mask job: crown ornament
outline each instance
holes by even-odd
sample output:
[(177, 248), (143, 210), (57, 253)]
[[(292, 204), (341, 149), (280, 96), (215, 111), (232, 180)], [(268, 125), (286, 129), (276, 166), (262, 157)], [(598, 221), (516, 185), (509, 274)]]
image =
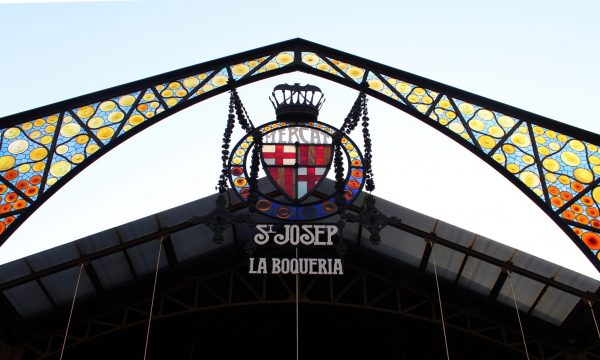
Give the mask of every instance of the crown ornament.
[(296, 83), (292, 85), (288, 84), (277, 85), (274, 89), (270, 98), (269, 98), (276, 112), (277, 120), (290, 121), (295, 121), (316, 120), (320, 110), (325, 100), (324, 95), (318, 86), (311, 85), (302, 85)]

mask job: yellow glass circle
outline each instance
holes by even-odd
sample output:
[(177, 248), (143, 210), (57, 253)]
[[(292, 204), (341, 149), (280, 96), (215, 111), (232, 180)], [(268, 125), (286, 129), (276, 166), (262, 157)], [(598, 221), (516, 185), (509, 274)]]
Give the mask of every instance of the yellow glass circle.
[(110, 127), (105, 127), (100, 129), (99, 129), (96, 134), (99, 139), (104, 140), (111, 138), (114, 134), (114, 129)]
[(5, 155), (0, 157), (0, 171), (4, 171), (8, 170), (14, 166), (16, 162), (15, 158), (14, 157), (9, 155)]
[(72, 158), (71, 160), (75, 163), (81, 163), (85, 158), (86, 157), (82, 154), (75, 154)]
[(558, 179), (560, 183), (561, 183), (566, 185), (571, 183), (571, 179), (567, 176), (563, 175), (560, 175)]
[(538, 186), (540, 183), (540, 179), (537, 174), (534, 173), (529, 171), (523, 171), (519, 176), (520, 180), (527, 186), (531, 188)]
[(194, 88), (199, 85), (200, 81), (195, 77), (188, 77), (190, 78), (186, 78), (183, 82), (183, 85), (187, 88)]
[(276, 60), (279, 64), (286, 65), (292, 62), (294, 57), (289, 54), (285, 53), (280, 53), (282, 54), (277, 55)]
[(545, 179), (549, 182), (553, 183), (557, 181), (557, 176), (555, 174), (551, 173), (546, 173), (545, 175)]
[(403, 82), (399, 82), (401, 83), (396, 84), (396, 89), (401, 93), (405, 93), (403, 94), (410, 92), (412, 88), (410, 84)]
[(546, 132), (546, 136), (550, 138), (556, 138), (557, 135), (556, 132), (552, 131), (553, 130), (549, 130), (547, 131)]
[(350, 151), (348, 155), (352, 158), (354, 158), (358, 157), (358, 153), (355, 151)]
[(594, 155), (590, 155), (588, 159), (591, 164), (596, 165), (600, 164), (600, 158)]
[(569, 166), (578, 166), (581, 162), (581, 160), (578, 155), (569, 151), (564, 151), (561, 155), (561, 160), (562, 158), (563, 162)]
[(565, 142), (569, 139), (564, 135), (562, 134), (558, 134), (557, 136), (557, 140), (559, 140), (561, 142)]
[(31, 165), (29, 164), (23, 164), (18, 167), (20, 173), (25, 173), (31, 170)]
[(258, 61), (252, 60), (253, 61), (249, 61), (247, 64), (248, 66), (252, 68), (256, 67), (259, 63)]
[(8, 139), (12, 139), (16, 137), (20, 134), (21, 130), (15, 127), (13, 127), (8, 129), (4, 131), (4, 137)]
[(245, 64), (237, 64), (232, 67), (232, 73), (237, 76), (242, 76), (246, 74), (250, 71), (250, 68)]
[(587, 169), (583, 168), (578, 168), (574, 170), (573, 174), (576, 180), (582, 183), (586, 184), (590, 183), (594, 180), (594, 176), (592, 172)]
[(503, 151), (508, 154), (513, 154), (515, 152), (515, 148), (514, 146), (509, 144), (506, 144), (502, 146)]
[[(219, 87), (224, 85), (228, 83), (228, 79), (226, 76), (220, 75), (215, 75), (211, 81), (213, 85)], [(208, 91), (206, 90), (205, 90), (203, 91)]]
[(56, 126), (52, 125), (50, 125), (45, 128), (45, 132), (49, 134), (54, 132), (56, 130)]
[(104, 119), (100, 117), (92, 117), (87, 123), (88, 126), (93, 129), (101, 127), (104, 123)]
[(598, 149), (598, 147), (596, 145), (592, 144), (588, 144), (587, 146), (590, 151), (597, 151)]
[(523, 162), (524, 162), (529, 165), (533, 164), (534, 162), (534, 158), (532, 156), (528, 155), (523, 155), (522, 158)]
[(573, 150), (578, 151), (583, 151), (585, 150), (585, 146), (581, 141), (577, 140), (571, 140), (569, 143), (569, 145)]
[(176, 91), (175, 95), (178, 97), (185, 97), (183, 96), (187, 95), (187, 91), (184, 89), (180, 89)]
[(442, 99), (444, 100), (439, 101), (438, 105), (443, 108), (446, 109), (450, 108), (451, 107), (451, 103), (446, 99)]
[(180, 88), (181, 86), (182, 85), (178, 82), (170, 82), (168, 86), (169, 88), (174, 90)]
[(102, 111), (107, 112), (112, 111), (116, 106), (116, 104), (112, 101), (104, 101), (99, 105), (99, 109)]
[(382, 90), (384, 87), (384, 86), (383, 82), (377, 79), (372, 79), (368, 81), (368, 83), (370, 88), (375, 90), (378, 91)]
[(42, 147), (38, 147), (40, 148), (33, 149), (30, 153), (29, 156), (31, 160), (35, 161), (39, 161), (45, 158), (47, 158), (46, 157), (48, 153), (47, 149)]
[(302, 61), (308, 65), (313, 66), (319, 62), (319, 57), (312, 53), (308, 53), (310, 54), (306, 54), (302, 59)]
[(52, 141), (52, 137), (48, 135), (44, 136), (40, 139), (40, 142), (44, 145), (50, 144)]
[(551, 158), (547, 158), (542, 161), (542, 163), (543, 167), (547, 170), (553, 172), (557, 172), (559, 169), (560, 171), (560, 163), (557, 161)]
[[(268, 71), (273, 70), (278, 68), (279, 66), (278, 64), (273, 62), (270, 62), (266, 64), (264, 68)], [(262, 69), (258, 71), (260, 72), (265, 69)], [(325, 65), (323, 64), (318, 64), (321, 65)], [(322, 68), (319, 69), (323, 70)], [(326, 67), (328, 67), (327, 65)]]
[(488, 133), (492, 136), (498, 138), (502, 137), (505, 133), (503, 129), (501, 127), (497, 126), (491, 126), (490, 128), (489, 126)]
[(29, 145), (29, 144), (26, 140), (22, 139), (18, 139), (13, 141), (8, 145), (8, 151), (12, 154), (20, 154), (24, 152), (28, 149)]
[(31, 122), (27, 122), (21, 125), (22, 129), (26, 131), (31, 129), (33, 126), (33, 124)]
[(56, 123), (58, 120), (58, 116), (56, 115), (52, 115), (48, 117), (47, 116), (46, 121), (51, 124), (53, 123)]
[(37, 130), (32, 131), (29, 135), (31, 137), (29, 138), (35, 139), (39, 138), (41, 136), (41, 132)]
[(421, 96), (425, 94), (425, 90), (422, 88), (418, 87), (416, 88), (415, 88), (413, 92), (414, 92), (414, 94)]
[(508, 116), (504, 115), (503, 115), (498, 118), (498, 123), (502, 126), (506, 128), (512, 128), (515, 124), (515, 123), (514, 119)]
[(46, 122), (42, 119), (36, 119), (34, 122), (34, 126), (39, 127), (44, 125), (45, 123)]
[(460, 135), (463, 139), (468, 140), (470, 139), (470, 137), (468, 133), (465, 132)]
[(446, 117), (451, 120), (456, 118), (456, 113), (452, 111), (447, 111), (445, 114)]
[(242, 159), (238, 157), (234, 157), (232, 160), (232, 163), (236, 165), (240, 164), (242, 161)]
[(469, 115), (473, 114), (475, 111), (475, 110), (474, 106), (468, 103), (464, 102), (458, 106), (460, 111), (464, 114)]
[(89, 136), (87, 135), (79, 135), (76, 139), (76, 143), (81, 145), (86, 144), (89, 140)]
[(541, 144), (545, 144), (546, 140), (543, 136), (536, 136), (535, 139), (536, 143)]
[(43, 162), (36, 162), (32, 167), (34, 171), (39, 172), (43, 170), (45, 168), (46, 164)]
[(99, 148), (100, 147), (96, 144), (91, 144), (86, 147), (86, 151), (88, 154), (92, 154), (96, 152)]
[(423, 104), (418, 104), (416, 107), (416, 108), (419, 112), (424, 113), (428, 110), (428, 106)]
[(168, 89), (163, 91), (162, 90), (161, 95), (164, 97), (171, 97), (175, 94), (174, 93), (172, 90)]
[(484, 148), (489, 149), (493, 148), (495, 146), (496, 142), (492, 137), (486, 135), (482, 135), (478, 140), (479, 144)]
[(85, 106), (80, 108), (79, 108), (77, 112), (77, 116), (82, 119), (84, 119), (88, 118), (93, 115), (95, 111), (93, 107), (91, 106)]
[(108, 120), (112, 123), (116, 123), (122, 120), (125, 116), (123, 112), (118, 111), (110, 114), (109, 113)]
[(450, 124), (448, 127), (449, 129), (458, 134), (462, 133), (465, 130), (463, 125), (460, 122), (456, 121), (451, 123)]
[(350, 77), (354, 79), (361, 78), (364, 74), (364, 70), (361, 69), (356, 67), (350, 67), (346, 72)]
[(538, 152), (543, 156), (546, 156), (550, 154), (550, 150), (547, 148), (542, 146), (538, 148)]
[(170, 107), (175, 106), (179, 101), (179, 99), (175, 98), (169, 98), (168, 100), (167, 98), (166, 104)]
[(486, 120), (491, 120), (494, 118), (494, 114), (490, 111), (486, 109), (482, 109), (478, 111), (478, 115), (481, 119)]
[(544, 129), (538, 126), (533, 126), (533, 131), (536, 135), (540, 135), (544, 134)]
[(66, 153), (69, 149), (68, 146), (67, 146), (63, 144), (63, 145), (58, 146), (55, 151), (56, 151), (56, 153), (61, 155)]
[(497, 153), (493, 155), (492, 158), (499, 163), (503, 163), (506, 159), (504, 155)]
[(474, 119), (469, 121), (469, 127), (474, 130), (477, 131), (481, 132), (482, 131), (485, 129), (485, 125), (482, 121), (477, 119)]
[(150, 101), (155, 99), (155, 97), (154, 93), (150, 92), (145, 94), (144, 93), (143, 100), (148, 101)]
[(418, 102), (419, 99), (417, 95), (412, 94), (408, 96), (407, 99), (409, 102), (414, 103)]
[(126, 107), (131, 106), (135, 101), (135, 97), (131, 95), (126, 95), (119, 98), (118, 102), (120, 106)]
[(506, 167), (508, 171), (514, 174), (514, 173), (518, 173), (519, 171), (520, 170), (518, 165), (511, 163), (512, 164), (508, 164)]
[(548, 146), (549, 146), (551, 150), (556, 151), (558, 151), (560, 149), (560, 145), (559, 144), (555, 142), (550, 142)]
[(46, 184), (50, 186), (54, 185), (57, 181), (57, 179), (52, 177), (50, 178), (46, 181)]
[(529, 146), (531, 142), (530, 141), (529, 137), (523, 134), (517, 133), (511, 136), (511, 139), (514, 144), (520, 147), (525, 147)]
[(140, 124), (145, 120), (143, 116), (138, 114), (135, 114), (130, 117), (128, 121), (132, 126), (136, 126)]
[(600, 187), (597, 187), (593, 189), (592, 194), (593, 197), (596, 202), (600, 203)]
[(65, 161), (59, 161), (55, 163), (50, 167), (50, 174), (58, 178), (63, 176), (67, 174), (71, 169), (71, 165), (69, 162)]
[(61, 127), (60, 134), (64, 137), (68, 138), (72, 137), (76, 135), (80, 132), (81, 128), (79, 124), (77, 123), (70, 123)]

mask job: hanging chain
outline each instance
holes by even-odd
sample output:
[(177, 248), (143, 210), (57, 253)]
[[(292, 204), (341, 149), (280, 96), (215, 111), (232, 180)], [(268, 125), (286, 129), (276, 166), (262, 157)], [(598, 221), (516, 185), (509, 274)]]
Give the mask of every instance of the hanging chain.
[(355, 129), (359, 121), (363, 102), (366, 95), (365, 93), (361, 92), (355, 101), (340, 130), (349, 135), (351, 131)]
[(228, 169), (227, 162), (229, 158), (229, 149), (231, 141), (231, 137), (235, 125), (234, 104), (234, 93), (232, 92), (230, 96), (229, 109), (228, 117), (222, 140), (223, 141), (221, 157), (222, 161), (222, 168), (217, 187), (218, 192), (221, 194), (225, 193), (228, 189), (228, 183), (227, 179), (229, 171)]
[(248, 198), (249, 210), (253, 213), (256, 209), (256, 204), (258, 200), (258, 178), (260, 158), (262, 146), (262, 135), (255, 130), (254, 136), (254, 149), (251, 158), (249, 184), (250, 192)]
[(234, 88), (231, 92), (231, 96), (233, 100), (238, 121), (241, 125), (242, 129), (246, 131), (246, 133), (250, 133), (254, 128), (249, 118), (245, 108), (242, 103), (238, 93)]
[(372, 164), (372, 151), (371, 144), (372, 146), (368, 125), (369, 127), (369, 121), (367, 105), (367, 98), (364, 96), (362, 104), (362, 119), (364, 146), (365, 150), (364, 159), (364, 173), (366, 181), (366, 191), (372, 192), (375, 188), (373, 177)]

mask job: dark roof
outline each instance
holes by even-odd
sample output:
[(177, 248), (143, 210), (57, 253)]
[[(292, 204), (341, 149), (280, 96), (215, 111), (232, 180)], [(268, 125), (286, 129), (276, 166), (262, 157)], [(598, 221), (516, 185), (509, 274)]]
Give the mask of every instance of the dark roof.
[[(120, 288), (153, 274), (160, 236), (165, 236), (159, 268), (164, 270), (175, 265), (194, 261), (217, 250), (244, 243), (248, 237), (248, 228), (240, 225), (226, 232), (224, 243), (217, 245), (212, 240), (212, 233), (206, 225), (195, 223), (192, 218), (208, 213), (214, 206), (215, 195), (208, 197), (95, 234), (0, 266), (0, 289), (3, 299), (18, 317), (28, 320), (69, 306), (80, 264), (85, 263), (78, 294), (78, 299), (91, 299), (98, 293)], [(383, 228), (381, 244), (370, 243), (368, 231), (356, 224), (347, 224), (343, 234), (351, 246), (359, 247), (374, 254), (395, 260), (399, 265), (432, 273), (434, 258), (439, 276), (446, 282), (480, 295), (495, 298), (498, 302), (513, 306), (513, 300), (509, 282), (503, 269), (510, 270), (520, 310), (558, 326), (566, 319), (583, 297), (596, 301), (600, 299), (596, 294), (600, 285), (598, 281), (534, 256), (382, 199), (377, 199), (377, 208), (386, 215), (399, 217), (403, 223), (397, 227)], [(247, 211), (232, 194), (230, 207), (236, 211)]]

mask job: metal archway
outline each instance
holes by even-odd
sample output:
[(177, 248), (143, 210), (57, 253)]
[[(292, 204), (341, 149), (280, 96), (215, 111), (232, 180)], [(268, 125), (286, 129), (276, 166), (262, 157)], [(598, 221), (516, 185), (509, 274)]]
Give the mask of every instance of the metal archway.
[(367, 93), (417, 118), (453, 139), (486, 162), (514, 184), (544, 211), (574, 242), (599, 270), (600, 230), (600, 136), (596, 134), (409, 73), (301, 39), (294, 39), (181, 69), (13, 115), (0, 119), (0, 245), (43, 203), (61, 187), (94, 161), (127, 139), (155, 123), (187, 107), (234, 88), (289, 72), (300, 71), (318, 76)]

